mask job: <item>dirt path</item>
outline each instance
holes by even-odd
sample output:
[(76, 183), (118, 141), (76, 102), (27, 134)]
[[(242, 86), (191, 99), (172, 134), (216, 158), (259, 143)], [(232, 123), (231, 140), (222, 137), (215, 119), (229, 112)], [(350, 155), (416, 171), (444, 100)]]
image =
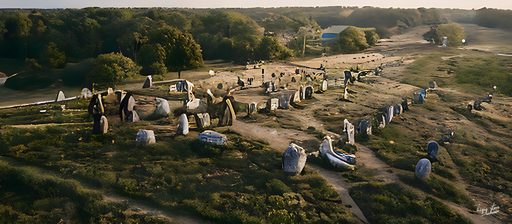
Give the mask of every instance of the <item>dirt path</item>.
[(356, 165), (360, 168), (364, 167), (370, 169), (374, 169), (378, 173), (374, 177), (383, 181), (386, 183), (394, 183), (399, 181), (397, 174), (396, 176), (397, 169), (390, 166), (375, 156), (375, 154), (372, 150), (365, 146), (360, 144), (356, 144), (358, 150), (356, 154), (357, 158)]
[(348, 189), (352, 186), (346, 180), (339, 172), (327, 170), (321, 167), (314, 165), (309, 164), (310, 167), (314, 169), (322, 175), (334, 188), (338, 193), (342, 199), (342, 204), (350, 208), (353, 213), (362, 221), (365, 223), (369, 223), (359, 207), (349, 194)]
[[(230, 128), (230, 129), (243, 135), (244, 137), (257, 140), (261, 140), (269, 143), (270, 147), (279, 152), (284, 152), (287, 148), (291, 140), (292, 141), (304, 141), (302, 142), (311, 141), (318, 142), (317, 139), (301, 131), (289, 129), (283, 129), (279, 130), (267, 127), (262, 127), (256, 124), (250, 123), (244, 123), (236, 120)], [(337, 172), (329, 171), (317, 166), (306, 164), (319, 172), (321, 176), (325, 178), (336, 190), (340, 196), (343, 204), (348, 206), (355, 215), (364, 222), (368, 223), (366, 218), (357, 205), (348, 193), (349, 183)], [(311, 147), (319, 148), (319, 142), (315, 145), (313, 144), (309, 147), (303, 144), (301, 146), (311, 150)]]

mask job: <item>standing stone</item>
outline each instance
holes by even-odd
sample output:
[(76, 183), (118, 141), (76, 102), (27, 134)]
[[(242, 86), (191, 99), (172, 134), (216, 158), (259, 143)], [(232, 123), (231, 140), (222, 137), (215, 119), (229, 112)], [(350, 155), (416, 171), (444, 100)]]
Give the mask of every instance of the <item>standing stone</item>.
[(139, 145), (147, 145), (156, 143), (155, 135), (153, 130), (144, 130), (140, 129), (137, 135), (136, 140), (136, 144)]
[(385, 116), (386, 115), (381, 115), (381, 117), (379, 117), (380, 121), (379, 128), (384, 128), (386, 124), (386, 120), (387, 120)]
[(354, 145), (355, 143), (355, 129), (354, 125), (353, 125), (346, 119), (344, 119), (344, 132), (348, 133), (347, 134), (347, 137), (349, 141), (349, 144)]
[(130, 122), (136, 122), (140, 121), (140, 119), (136, 111), (134, 110), (130, 111), (129, 110), (128, 119), (127, 121)]
[(415, 176), (420, 179), (424, 179), (424, 178), (428, 177), (431, 171), (431, 163), (428, 159), (424, 158), (418, 162), (418, 163), (415, 170)]
[(433, 158), (431, 159), (435, 159), (437, 157), (438, 153), (439, 146), (437, 142), (433, 141), (432, 141), (428, 143), (427, 147), (428, 157)]
[(101, 98), (101, 96), (97, 94), (95, 94), (91, 99), (88, 108), (88, 113), (92, 115), (97, 114), (104, 114), (104, 109), (103, 104)]
[(279, 107), (277, 108), (282, 109), (289, 109), (290, 100), (289, 95), (290, 94), (281, 94), (279, 97)]
[(156, 98), (156, 108), (154, 112), (156, 116), (157, 115), (163, 117), (167, 117), (170, 112), (170, 109), (168, 101), (164, 99), (160, 98)]
[(59, 91), (56, 98), (55, 102), (57, 102), (65, 100), (66, 98), (63, 92), (61, 91)]
[(344, 72), (344, 86), (346, 86), (348, 82), (352, 77), (351, 72), (347, 70), (345, 71)]
[(142, 88), (148, 88), (152, 87), (152, 78), (150, 74), (149, 77), (148, 75), (144, 83)]
[(270, 111), (273, 111), (278, 109), (279, 105), (279, 99), (277, 98), (272, 98), (268, 100), (268, 103)]
[(301, 84), (300, 89), (300, 100), (304, 100), (305, 98), (305, 89)]
[(218, 126), (228, 126), (232, 125), (234, 120), (236, 120), (236, 115), (233, 107), (230, 100), (226, 98), (225, 103), (222, 108), (223, 108), (224, 112), (220, 118), (219, 117), (219, 121)]
[(402, 103), (402, 107), (403, 111), (409, 111), (407, 100), (404, 100)]
[(110, 87), (109, 87), (107, 91), (107, 95), (113, 95), (114, 93), (113, 89)]
[(322, 90), (323, 92), (327, 91), (328, 87), (327, 80), (323, 80), (322, 83)]
[(354, 125), (350, 124), (348, 128), (348, 132), (347, 134), (349, 142), (349, 144), (354, 145), (355, 143), (355, 129)]
[(394, 110), (393, 106), (389, 106), (387, 113), (387, 119), (386, 124), (389, 124), (392, 120), (394, 113), (393, 114)]
[(430, 81), (429, 84), (429, 88), (434, 89), (438, 87), (437, 83), (434, 81)]
[(93, 114), (93, 134), (102, 134), (101, 125), (102, 127), (101, 121), (102, 115), (100, 114)]
[(290, 144), (290, 145), (284, 153), (282, 157), (282, 165), (285, 172), (291, 175), (296, 175), (301, 173), (305, 165), (307, 159), (307, 155), (304, 149), (301, 147), (293, 143)]
[(135, 101), (131, 93), (127, 93), (120, 103), (119, 112), (119, 116), (120, 114), (121, 121), (124, 121), (131, 113), (129, 112), (133, 111), (133, 108), (135, 104)]
[(249, 116), (255, 112), (256, 112), (257, 108), (257, 103), (255, 102), (248, 104), (248, 116)]
[(101, 134), (106, 134), (108, 131), (108, 121), (106, 117), (105, 116), (101, 116), (100, 125), (100, 130)]
[(92, 96), (92, 92), (87, 88), (83, 88), (81, 92), (80, 98), (91, 98)]
[(186, 114), (183, 114), (180, 116), (178, 130), (178, 134), (180, 134), (187, 135), (189, 132), (189, 126), (188, 119)]
[(294, 103), (298, 103), (301, 102), (300, 96), (300, 94), (301, 96), (300, 91), (295, 91), (295, 92), (292, 96), (291, 100), (290, 101)]
[(312, 97), (313, 91), (313, 87), (311, 86), (307, 86), (305, 90), (305, 99), (311, 99)]
[(360, 133), (365, 136), (371, 135), (372, 133), (372, 127), (369, 120), (364, 120), (362, 121), (361, 121), (360, 125), (359, 129), (360, 127)]
[(117, 100), (117, 102), (120, 102), (118, 103), (122, 102), (122, 101), (124, 98), (126, 94), (126, 92), (122, 90), (116, 90), (115, 92)]
[(194, 115), (194, 116), (196, 120), (196, 124), (198, 128), (203, 129), (209, 126), (210, 126), (210, 117), (208, 113), (198, 113)]
[(394, 110), (394, 116), (396, 116), (400, 114), (401, 110), (401, 106), (397, 104), (395, 104), (393, 108)]

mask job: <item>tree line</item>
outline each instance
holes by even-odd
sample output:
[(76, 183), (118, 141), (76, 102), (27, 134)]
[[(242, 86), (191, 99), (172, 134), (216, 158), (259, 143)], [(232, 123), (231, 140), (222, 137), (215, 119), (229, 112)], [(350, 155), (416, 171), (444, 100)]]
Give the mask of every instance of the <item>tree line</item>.
[[(67, 63), (77, 63), (90, 58), (110, 58), (122, 64), (125, 58), (131, 60), (134, 64), (132, 68), (143, 74), (163, 74), (170, 71), (179, 71), (203, 66), (203, 60), (222, 59), (244, 64), (247, 60), (263, 60), (284, 59), (295, 56), (301, 55), (308, 32), (319, 34), (322, 28), (316, 20), (323, 21), (322, 24), (327, 24), (327, 17), (331, 18), (331, 25), (336, 25), (337, 21), (361, 27), (375, 27), (375, 29), (362, 30), (343, 37), (329, 53), (352, 52), (366, 48), (378, 40), (379, 36), (390, 36), (390, 27), (398, 27), (402, 29), (431, 21), (435, 22), (448, 20), (435, 9), (385, 9), (369, 7), (359, 8), (344, 7), (340, 8), (284, 8), (275, 9), (178, 9), (156, 8), (143, 9), (135, 8), (104, 8), (60, 9), (56, 10), (44, 9), (21, 10), (12, 12), (0, 11), (0, 58), (11, 58), (25, 61), (27, 66), (33, 70), (57, 69), (65, 67)], [(312, 38), (319, 39), (318, 35)]]

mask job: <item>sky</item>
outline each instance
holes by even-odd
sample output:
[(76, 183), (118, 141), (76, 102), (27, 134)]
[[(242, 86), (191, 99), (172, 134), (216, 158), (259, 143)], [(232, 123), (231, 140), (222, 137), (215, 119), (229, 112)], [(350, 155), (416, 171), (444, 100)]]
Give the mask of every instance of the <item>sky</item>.
[(0, 0), (0, 8), (73, 8), (96, 7), (156, 7), (199, 8), (226, 8), (269, 7), (302, 6), (356, 6), (360, 7), (367, 6), (386, 8), (392, 7), (397, 8), (416, 8), (420, 7), (431, 8), (444, 8), (479, 9), (483, 7), (491, 8), (512, 9), (512, 0), (450, 0), (386, 0), (388, 1), (380, 0), (310, 0), (254, 0), (250, 1), (244, 0)]

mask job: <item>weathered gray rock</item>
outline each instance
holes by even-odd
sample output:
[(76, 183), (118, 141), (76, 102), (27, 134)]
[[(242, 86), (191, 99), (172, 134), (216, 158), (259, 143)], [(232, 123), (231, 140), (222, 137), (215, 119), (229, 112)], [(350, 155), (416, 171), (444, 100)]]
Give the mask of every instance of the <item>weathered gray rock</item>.
[(424, 158), (418, 162), (418, 163), (415, 170), (415, 176), (420, 179), (424, 179), (424, 178), (428, 177), (431, 171), (431, 163), (428, 159)]
[(301, 173), (306, 163), (307, 157), (305, 150), (301, 147), (293, 143), (290, 144), (290, 145), (284, 153), (282, 157), (282, 165), (285, 172), (292, 175), (296, 175)]
[(139, 145), (147, 145), (156, 143), (155, 135), (153, 130), (144, 130), (140, 129), (137, 135), (136, 140), (136, 144)]
[(156, 98), (156, 108), (154, 112), (155, 115), (163, 117), (167, 117), (170, 112), (170, 109), (168, 101), (164, 99), (160, 98)]
[(88, 88), (83, 88), (81, 92), (80, 98), (91, 98), (93, 94), (92, 93)]
[(208, 143), (216, 145), (226, 145), (227, 141), (227, 139), (226, 135), (221, 134), (214, 131), (208, 130), (206, 130), (198, 136), (198, 140)]

